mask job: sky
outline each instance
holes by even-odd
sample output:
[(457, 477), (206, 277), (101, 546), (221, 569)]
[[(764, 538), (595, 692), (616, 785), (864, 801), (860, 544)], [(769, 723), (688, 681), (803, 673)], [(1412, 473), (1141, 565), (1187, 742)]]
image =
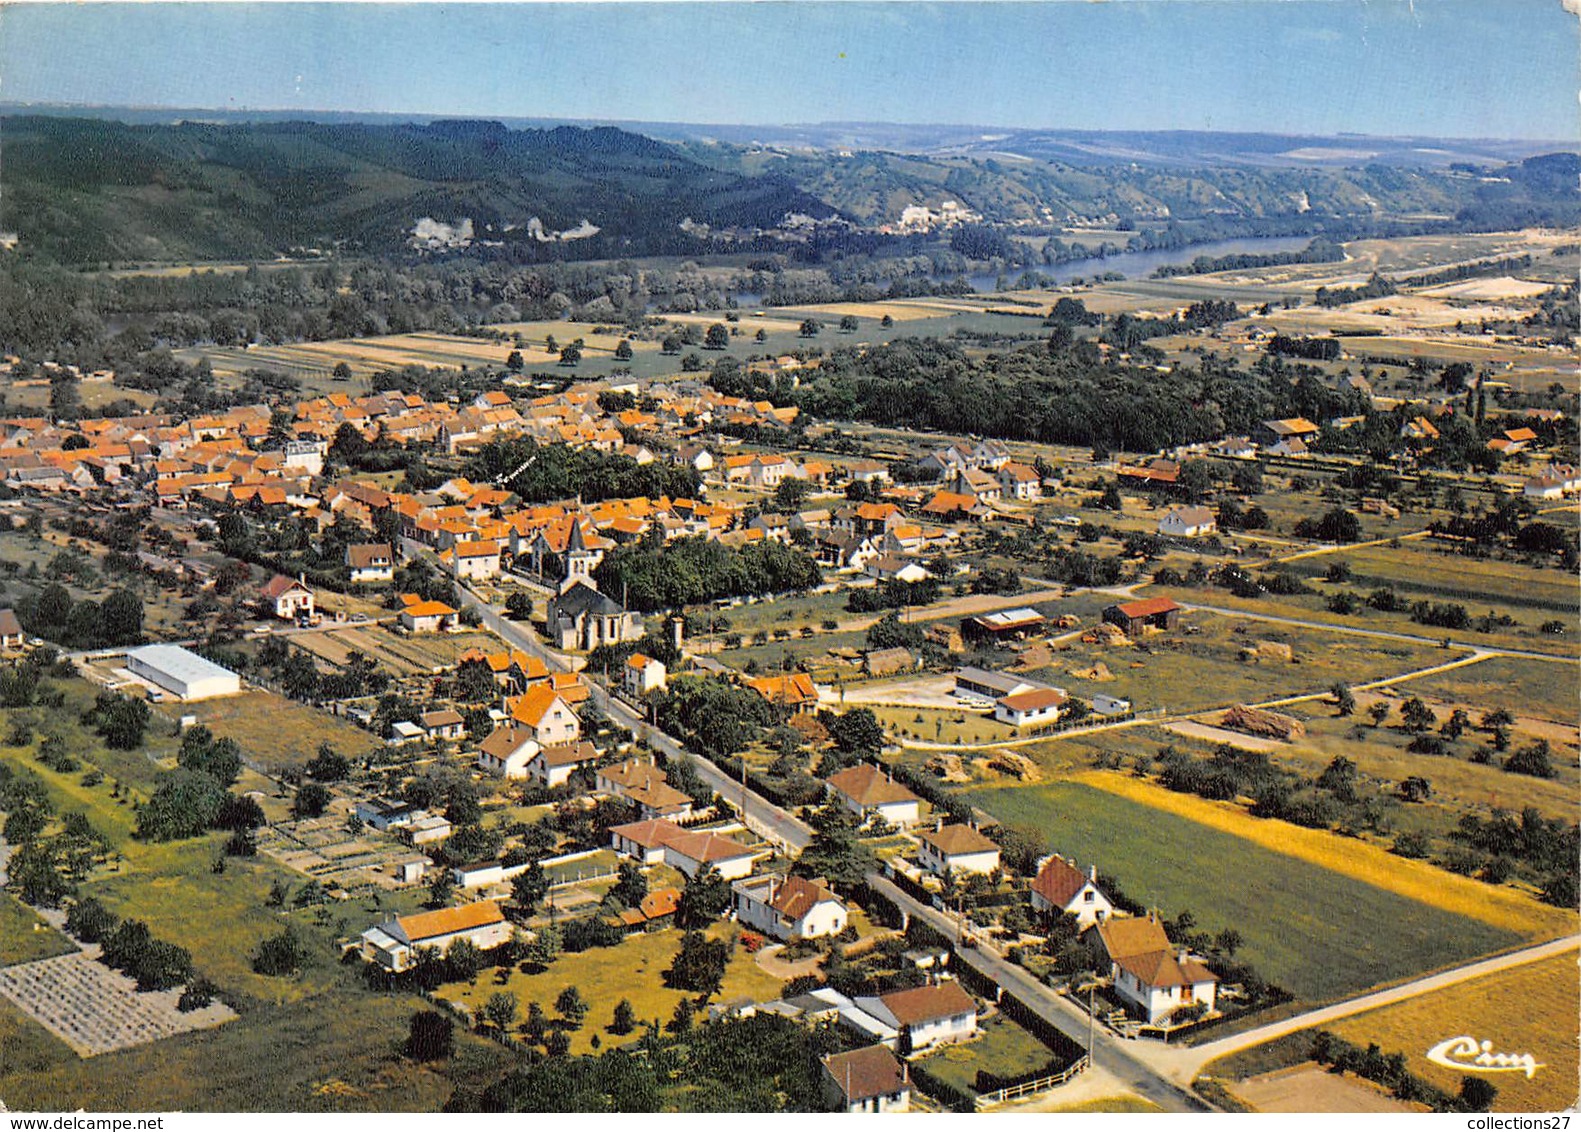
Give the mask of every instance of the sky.
[(1077, 129), (1179, 129), (1570, 140), (1578, 136), (1578, 18), (1557, 0), (984, 0), (967, 3), (760, 0), (754, 3), (9, 3), (0, 8), (0, 101), (195, 108), (315, 110), (699, 123), (772, 124), (854, 121)]

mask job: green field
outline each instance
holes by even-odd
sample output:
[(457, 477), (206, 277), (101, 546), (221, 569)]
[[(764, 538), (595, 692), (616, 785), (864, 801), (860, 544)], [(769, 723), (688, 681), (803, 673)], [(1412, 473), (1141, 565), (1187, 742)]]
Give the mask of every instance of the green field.
[(1498, 656), (1469, 667), (1427, 677), (1401, 686), (1404, 690), (1449, 701), (1467, 702), (1488, 708), (1505, 707), (1517, 716), (1526, 716), (1574, 725), (1576, 721), (1575, 703), (1581, 672), (1576, 665)]
[(8, 893), (0, 892), (0, 968), (70, 953), (76, 949), (70, 941), (43, 922), (33, 911)]
[(1435, 909), (1153, 808), (1077, 784), (972, 791), (966, 797), (1001, 821), (1043, 830), (1058, 851), (1117, 876), (1129, 896), (1172, 917), (1189, 908), (1201, 930), (1237, 929), (1245, 939), (1238, 956), (1306, 1002), (1324, 1002), (1456, 964), (1521, 943), (1520, 935)]
[(975, 1092), (976, 1073), (980, 1069), (1006, 1076), (1030, 1072), (1046, 1066), (1053, 1057), (1051, 1050), (1029, 1032), (1000, 1014), (979, 1026), (979, 1037), (970, 1042), (947, 1045), (923, 1058), (921, 1064), (930, 1072), (948, 1084), (969, 1092)]

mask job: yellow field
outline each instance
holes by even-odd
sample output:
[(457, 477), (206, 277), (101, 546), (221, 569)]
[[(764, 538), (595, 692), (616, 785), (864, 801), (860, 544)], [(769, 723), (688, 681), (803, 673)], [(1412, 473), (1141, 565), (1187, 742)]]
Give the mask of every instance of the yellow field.
[(249, 756), (275, 772), (286, 767), (299, 767), (315, 756), (319, 743), (327, 741), (346, 757), (356, 758), (381, 745), (372, 734), (330, 714), (264, 690), (190, 704), (175, 704), (170, 714), (191, 714), (220, 737), (234, 738)]
[(1530, 1080), (1522, 1072), (1479, 1073), (1499, 1089), (1495, 1111), (1553, 1112), (1577, 1104), (1581, 1048), (1577, 1035), (1578, 1002), (1581, 998), (1581, 978), (1576, 951), (1504, 971), (1334, 1023), (1329, 1030), (1362, 1047), (1374, 1041), (1386, 1052), (1405, 1052), (1411, 1071), (1449, 1092), (1457, 1092), (1464, 1072), (1427, 1061), (1426, 1052), (1438, 1042), (1462, 1035), (1493, 1042), (1494, 1051), (1511, 1054), (1531, 1053), (1542, 1066)]
[[(469, 984), (450, 984), (440, 988), (439, 995), (479, 1011), (493, 993), (506, 989), (518, 997), (517, 1025), (526, 1018), (529, 1003), (537, 1001), (552, 1021), (557, 1016), (553, 1003), (566, 986), (576, 986), (590, 1008), (583, 1028), (571, 1033), (571, 1054), (592, 1053), (591, 1039), (598, 1034), (602, 1045), (630, 1038), (616, 1038), (607, 1031), (616, 1004), (623, 998), (630, 1000), (640, 1023), (657, 1019), (665, 1025), (681, 1000), (695, 995), (663, 986), (662, 975), (681, 946), (682, 932), (677, 928), (630, 937), (618, 946), (564, 954), (545, 971), (530, 975), (513, 968), (503, 984), (491, 968)], [(744, 995), (761, 1001), (779, 996), (783, 983), (765, 973), (747, 953), (738, 947), (732, 957), (717, 1001)], [(716, 938), (736, 929), (720, 924), (708, 929), (709, 937)]]
[(1374, 844), (1282, 822), (1254, 818), (1232, 803), (1213, 802), (1168, 790), (1143, 780), (1105, 772), (1089, 771), (1073, 776), (1077, 781), (1245, 839), (1267, 849), (1313, 863), (1337, 873), (1427, 905), (1493, 925), (1524, 933), (1539, 940), (1577, 931), (1576, 915), (1547, 906), (1509, 887), (1496, 887), (1449, 873), (1423, 862), (1401, 858)]
[(925, 299), (865, 303), (857, 302), (820, 304), (795, 307), (796, 312), (823, 316), (827, 319), (836, 319), (848, 315), (877, 322), (887, 315), (897, 322), (931, 319), (960, 310), (980, 310), (979, 306), (969, 306), (943, 299)]

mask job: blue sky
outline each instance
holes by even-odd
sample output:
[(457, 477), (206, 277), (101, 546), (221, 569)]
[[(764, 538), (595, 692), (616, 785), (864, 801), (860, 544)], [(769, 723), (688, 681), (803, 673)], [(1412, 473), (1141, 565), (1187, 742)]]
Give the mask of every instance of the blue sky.
[(9, 4), (0, 9), (0, 98), (5, 101), (250, 109), (337, 110), (629, 120), (780, 124), (842, 120), (1098, 129), (1189, 129), (1563, 139), (1577, 136), (1577, 20), (1555, 0), (1110, 0), (1106, 2), (764, 2), (755, 3), (285, 4)]

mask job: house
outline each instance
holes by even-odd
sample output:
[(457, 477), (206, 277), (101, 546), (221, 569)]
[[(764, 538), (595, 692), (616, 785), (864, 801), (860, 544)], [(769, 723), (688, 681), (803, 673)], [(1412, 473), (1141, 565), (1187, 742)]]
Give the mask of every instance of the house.
[(1117, 482), (1122, 482), (1128, 486), (1146, 489), (1174, 488), (1178, 482), (1180, 471), (1180, 465), (1172, 460), (1156, 459), (1143, 466), (1116, 465)]
[(1001, 482), (997, 477), (979, 469), (973, 468), (957, 471), (950, 482), (951, 489), (960, 495), (973, 497), (980, 503), (987, 504), (999, 501), (1003, 492)]
[(636, 803), (644, 820), (659, 818), (674, 819), (684, 818), (691, 814), (693, 801), (688, 795), (668, 784), (666, 773), (651, 762), (630, 758), (617, 764), (598, 769), (595, 788), (600, 792), (624, 797)]
[(961, 632), (964, 640), (971, 644), (996, 643), (1014, 640), (1024, 640), (1029, 636), (1041, 633), (1047, 625), (1047, 619), (1030, 606), (968, 617), (961, 621)]
[(461, 714), (453, 709), (443, 709), (422, 713), (419, 718), (419, 723), (430, 739), (461, 739), (465, 732), (465, 722)]
[(25, 643), (26, 637), (14, 610), (10, 608), (0, 609), (0, 648), (7, 649), (20, 649)]
[(1017, 728), (1048, 725), (1057, 721), (1069, 697), (1063, 690), (1056, 688), (1039, 688), (1004, 696), (997, 701), (994, 708), (994, 719)]
[(823, 1056), (822, 1088), (828, 1102), (847, 1113), (908, 1113), (911, 1091), (908, 1065), (881, 1043), (854, 1050)]
[(894, 826), (902, 827), (914, 824), (920, 819), (920, 798), (890, 777), (888, 773), (869, 763), (862, 763), (834, 773), (826, 781), (827, 792), (838, 798), (848, 810), (856, 814), (865, 822), (875, 816)]
[(260, 606), (265, 613), (278, 619), (291, 622), (313, 618), (315, 611), (315, 596), (312, 590), (301, 581), (282, 574), (277, 574), (260, 590)]
[(554, 788), (567, 782), (576, 771), (591, 768), (599, 757), (598, 752), (589, 741), (568, 741), (543, 746), (527, 760), (525, 766), (526, 776), (546, 788)]
[(782, 877), (767, 875), (736, 880), (732, 885), (732, 903), (737, 920), (744, 925), (784, 942), (838, 935), (847, 926), (848, 914), (846, 906), (821, 878)]
[(580, 738), (580, 720), (561, 694), (551, 685), (538, 685), (528, 689), (523, 695), (506, 700), (511, 723), (528, 731), (530, 737), (545, 746), (570, 742)]
[(744, 680), (745, 685), (755, 691), (767, 701), (795, 713), (816, 711), (819, 700), (818, 692), (810, 677), (803, 672)]
[(1178, 506), (1170, 509), (1158, 523), (1157, 530), (1160, 535), (1172, 537), (1193, 538), (1215, 533), (1217, 529), (1215, 514), (1208, 508), (1200, 506)]
[(349, 569), (351, 583), (356, 584), (392, 581), (394, 576), (394, 556), (390, 543), (352, 544), (346, 547), (346, 563)]
[(956, 697), (982, 699), (996, 701), (1003, 697), (1047, 686), (1039, 683), (1008, 674), (968, 666), (958, 669), (954, 674), (955, 683), (953, 693)]
[(1176, 1012), (1202, 1004), (1210, 1013), (1215, 1007), (1218, 978), (1186, 950), (1173, 947), (1155, 913), (1144, 917), (1106, 918), (1095, 929), (1110, 961), (1114, 992), (1150, 1025), (1167, 1024)]
[(1428, 441), (1440, 439), (1440, 433), (1434, 424), (1422, 416), (1418, 416), (1404, 423), (1400, 431), (1401, 438), (1416, 441)]
[(441, 555), (441, 559), (452, 565), (456, 576), (467, 581), (487, 581), (500, 575), (501, 545), (493, 540), (474, 541), (459, 541), (448, 551)]
[(1008, 462), (1000, 467), (997, 474), (1003, 495), (1019, 501), (1033, 501), (1042, 498), (1042, 478), (1034, 467), (1014, 462)]
[(623, 668), (622, 679), (623, 687), (628, 696), (639, 699), (656, 690), (662, 690), (666, 684), (666, 669), (663, 663), (638, 652), (630, 657)]
[(694, 444), (684, 444), (677, 447), (670, 458), (675, 465), (693, 468), (700, 476), (713, 470), (715, 466), (715, 458), (705, 447)]
[(1107, 919), (1113, 912), (1113, 905), (1097, 886), (1097, 869), (1092, 865), (1085, 874), (1072, 862), (1056, 855), (1044, 861), (1030, 888), (1033, 912), (1047, 916), (1074, 915), (1083, 930)]
[(452, 823), (442, 815), (432, 814), (422, 811), (417, 811), (398, 829), (398, 835), (409, 844), (415, 846), (440, 842), (448, 838), (452, 832)]
[(682, 891), (672, 886), (651, 891), (642, 898), (637, 907), (623, 910), (618, 914), (617, 922), (629, 932), (656, 931), (672, 926), (677, 912)]
[(415, 966), (420, 949), (431, 948), (441, 954), (458, 939), (465, 939), (480, 950), (488, 951), (510, 940), (513, 928), (493, 901), (480, 901), (475, 903), (402, 917), (397, 917), (364, 932), (361, 937), (360, 953), (363, 959), (393, 972), (401, 972)]
[(496, 727), (480, 745), (476, 765), (482, 770), (497, 777), (509, 779), (523, 779), (528, 777), (527, 764), (538, 752), (540, 746), (529, 729), (508, 723)]
[(1268, 455), (1295, 458), (1305, 457), (1310, 454), (1310, 447), (1299, 437), (1292, 436), (1283, 439), (1271, 445), (1266, 451)]
[(855, 1005), (879, 1021), (896, 1029), (902, 1050), (916, 1052), (937, 1045), (961, 1041), (977, 1033), (977, 1007), (970, 995), (955, 980), (892, 992), (878, 996), (855, 998)]
[(1294, 439), (1304, 443), (1315, 438), (1320, 431), (1320, 427), (1306, 418), (1297, 418), (1263, 421), (1256, 439), (1266, 445), (1274, 445)]
[(615, 644), (639, 640), (643, 634), (643, 620), (640, 614), (628, 611), (619, 603), (601, 593), (589, 581), (579, 580), (563, 592), (549, 599), (546, 622), (550, 639), (560, 650), (573, 649), (592, 650), (602, 644)]
[(1159, 597), (1112, 605), (1103, 610), (1102, 621), (1119, 626), (1128, 636), (1139, 636), (1149, 628), (1156, 628), (1166, 631), (1173, 630), (1177, 625), (1182, 608), (1171, 599)]
[(444, 603), (437, 601), (417, 601), (404, 606), (398, 616), (399, 624), (410, 633), (427, 633), (448, 631), (455, 626), (459, 611)]
[(890, 554), (886, 554), (875, 558), (867, 563), (864, 571), (866, 575), (880, 581), (893, 580), (913, 584), (926, 580), (930, 576), (927, 569), (914, 559), (906, 558)]
[(705, 831), (691, 832), (666, 819), (656, 818), (613, 827), (609, 830), (612, 846), (616, 852), (644, 864), (665, 864), (678, 869), (690, 878), (711, 864), (723, 879), (733, 880), (749, 875), (759, 852), (724, 835)]
[(961, 824), (941, 825), (934, 829), (919, 834), (919, 860), (927, 869), (939, 875), (949, 872), (958, 875), (962, 873), (991, 873), (1000, 867), (1000, 848), (972, 826)]

